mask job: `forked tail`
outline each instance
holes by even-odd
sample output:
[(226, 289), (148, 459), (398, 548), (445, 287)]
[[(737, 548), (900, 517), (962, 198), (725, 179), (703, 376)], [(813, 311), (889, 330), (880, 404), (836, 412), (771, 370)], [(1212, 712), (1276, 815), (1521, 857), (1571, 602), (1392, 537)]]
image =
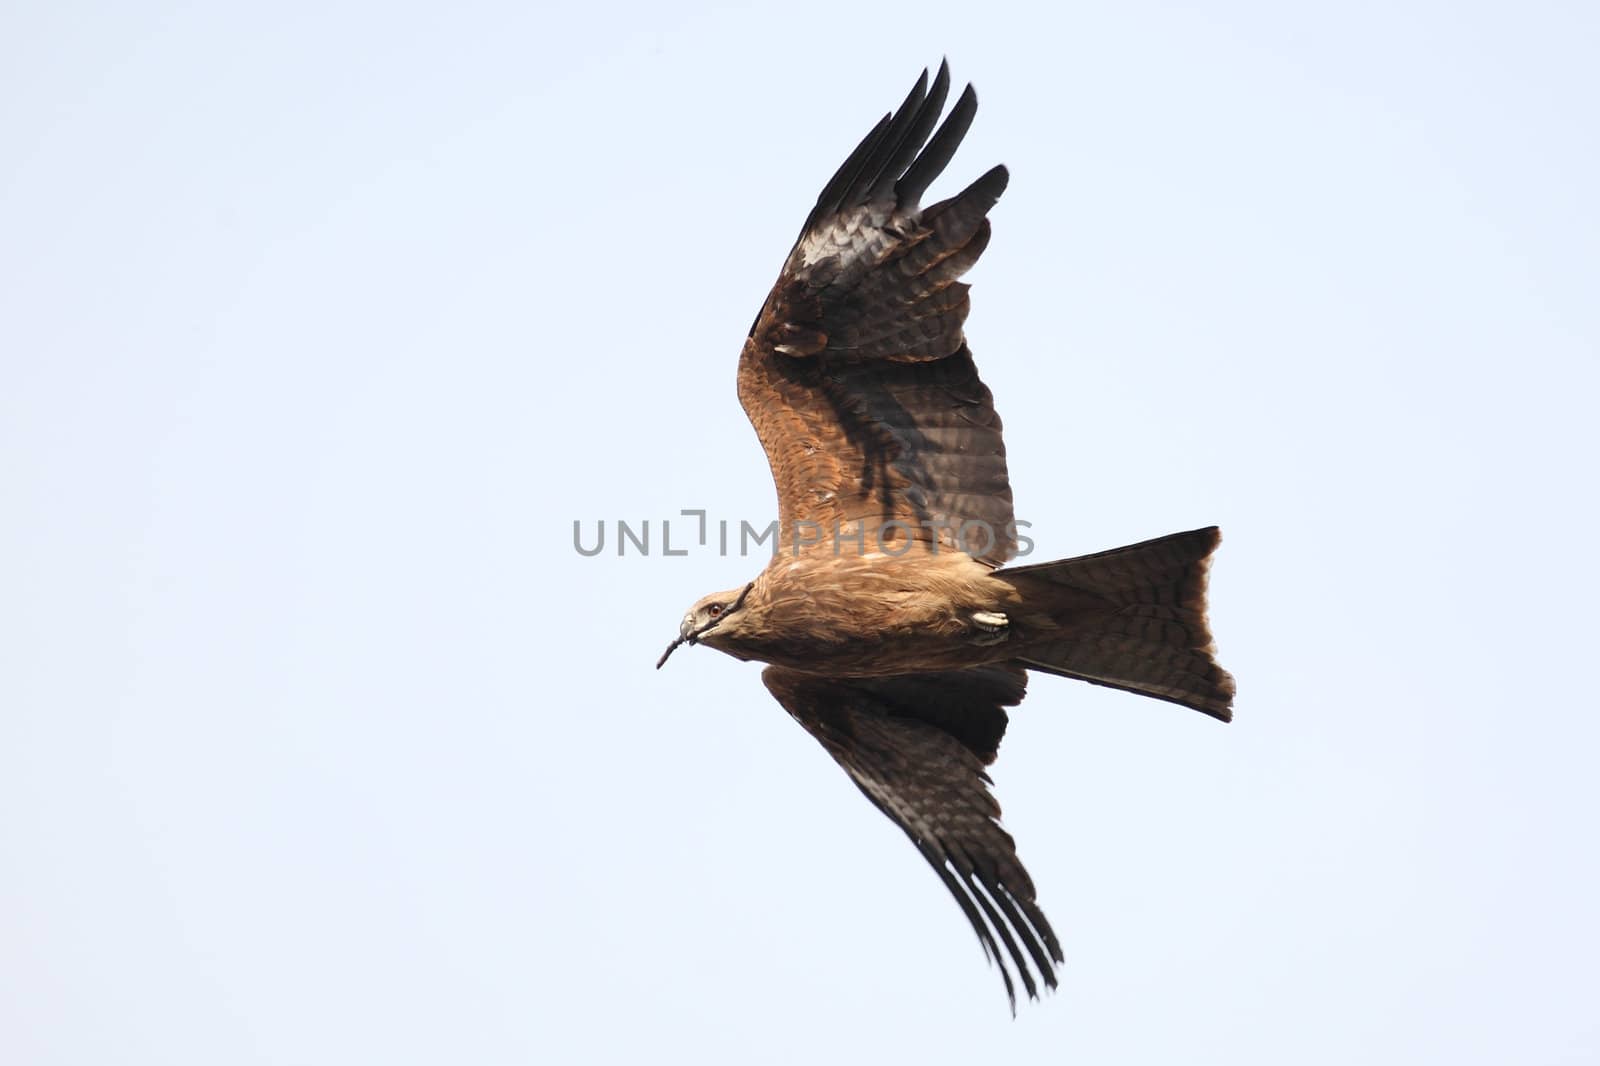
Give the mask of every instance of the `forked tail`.
[(1206, 592), (1210, 555), (1221, 540), (1218, 528), (1208, 527), (1083, 557), (995, 571), (994, 576), (1014, 583), (1032, 614), (1041, 610), (1062, 621), (1061, 631), (1041, 634), (1023, 645), (1016, 659), (1026, 667), (1169, 700), (1229, 722), (1235, 689), (1234, 678), (1217, 664), (1206, 612)]

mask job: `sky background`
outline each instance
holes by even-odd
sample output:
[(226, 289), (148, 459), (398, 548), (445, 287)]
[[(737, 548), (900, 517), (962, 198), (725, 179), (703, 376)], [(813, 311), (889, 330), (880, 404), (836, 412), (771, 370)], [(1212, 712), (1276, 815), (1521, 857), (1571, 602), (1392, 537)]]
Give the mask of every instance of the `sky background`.
[[(0, 1059), (16, 1064), (705, 1062), (1574, 1063), (1600, 1061), (1600, 895), (1595, 514), (1600, 342), (1600, 79), (1593, 5), (1413, 3), (1014, 6), (972, 2), (900, 8), (501, 4), (11, 5), (0, 18)], [(1040, 562), (1216, 522), (1226, 535), (1213, 572), (1213, 627), (1240, 688), (1235, 724), (1058, 678), (1036, 677), (1001, 749), (996, 790), (1067, 955), (1060, 990), (1012, 1018), (962, 914), (904, 839), (765, 693), (756, 668), (699, 648), (651, 669), (693, 599), (752, 577), (761, 559), (660, 555), (660, 523), (686, 507), (764, 525), (776, 506), (764, 460), (732, 390), (738, 346), (817, 190), (866, 129), (944, 54), (981, 95), (977, 122), (935, 196), (1004, 161), (1013, 173), (974, 285), (968, 336), (1006, 423), (1015, 498)], [(652, 554), (577, 554), (572, 524), (652, 520)]]

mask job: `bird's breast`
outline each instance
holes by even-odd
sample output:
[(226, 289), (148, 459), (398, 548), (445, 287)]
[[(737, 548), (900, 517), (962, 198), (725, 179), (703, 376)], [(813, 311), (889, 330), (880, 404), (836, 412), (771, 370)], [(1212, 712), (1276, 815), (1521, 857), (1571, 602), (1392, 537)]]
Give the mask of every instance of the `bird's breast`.
[(912, 559), (828, 558), (818, 560), (776, 561), (757, 585), (761, 595), (747, 606), (737, 643), (737, 654), (810, 672), (842, 676), (883, 676), (976, 665), (1007, 656), (994, 638), (992, 625), (981, 620), (1006, 611), (1010, 586), (989, 576), (988, 568), (966, 556), (949, 553)]

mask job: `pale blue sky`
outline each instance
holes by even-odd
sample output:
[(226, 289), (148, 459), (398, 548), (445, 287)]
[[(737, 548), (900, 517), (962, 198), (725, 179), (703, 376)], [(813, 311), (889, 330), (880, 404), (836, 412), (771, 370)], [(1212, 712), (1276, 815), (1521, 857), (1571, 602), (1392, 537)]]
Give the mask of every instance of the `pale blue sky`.
[[(514, 4), (37, 5), (0, 15), (0, 767), (0, 1058), (20, 1064), (1012, 1061), (1122, 1063), (1568, 1063), (1600, 1061), (1599, 918), (1594, 505), (1600, 347), (1596, 15), (1582, 4), (1166, 5), (929, 4), (877, 13), (846, 5), (584, 8), (555, 15)], [(1056, 678), (1035, 678), (994, 769), (999, 798), (1067, 954), (1061, 990), (1015, 1020), (959, 911), (905, 841), (767, 695), (754, 668), (701, 649), (650, 669), (690, 601), (751, 576), (752, 559), (577, 556), (571, 521), (662, 519), (685, 507), (765, 523), (774, 507), (764, 461), (732, 393), (737, 346), (820, 185), (872, 121), (944, 54), (982, 99), (976, 124), (936, 195), (1004, 161), (1013, 174), (974, 286), (969, 339), (1006, 422), (1016, 500), (1045, 560), (1218, 522), (1212, 611), (1223, 660), (1241, 682), (1236, 724)]]

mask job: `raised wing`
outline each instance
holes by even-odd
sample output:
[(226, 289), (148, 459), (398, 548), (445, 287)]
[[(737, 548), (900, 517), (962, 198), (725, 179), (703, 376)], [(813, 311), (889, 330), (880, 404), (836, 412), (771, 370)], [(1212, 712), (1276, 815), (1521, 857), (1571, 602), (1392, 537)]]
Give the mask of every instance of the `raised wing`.
[(744, 346), (739, 367), (739, 397), (766, 451), (780, 498), (780, 545), (788, 551), (815, 542), (833, 550), (905, 552), (915, 543), (965, 551), (994, 566), (1015, 554), (1016, 538), (1000, 420), (964, 340), (969, 287), (957, 280), (977, 261), (990, 237), (987, 213), (1007, 185), (1007, 171), (997, 165), (956, 196), (922, 210), (919, 199), (951, 158), (976, 113), (976, 96), (969, 85), (930, 140), (949, 88), (948, 68), (942, 65), (930, 89), (926, 70), (900, 109), (879, 122), (824, 188)]
[(1028, 996), (1038, 997), (1030, 962), (1047, 987), (1056, 987), (1054, 964), (1064, 959), (1057, 938), (1036, 903), (1034, 886), (1017, 856), (1012, 838), (999, 824), (1000, 807), (988, 790), (991, 782), (983, 767), (993, 760), (1007, 721), (1005, 707), (1017, 705), (1025, 694), (1026, 674), (1020, 667), (1001, 664), (963, 670), (881, 679), (833, 680), (773, 666), (764, 670), (763, 681), (788, 712), (821, 742), (864, 794), (906, 833), (960, 905), (990, 959), (999, 967), (1014, 1012), (1013, 966)]

